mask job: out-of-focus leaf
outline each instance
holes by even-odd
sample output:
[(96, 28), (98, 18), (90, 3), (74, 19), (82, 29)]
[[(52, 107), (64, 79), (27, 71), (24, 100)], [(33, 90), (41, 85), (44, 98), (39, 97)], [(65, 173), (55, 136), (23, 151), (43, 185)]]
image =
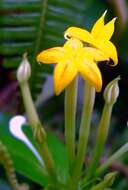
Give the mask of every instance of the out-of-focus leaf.
[(69, 173), (68, 168), (69, 170), (68, 165), (69, 167), (68, 163), (68, 159), (66, 150), (64, 144), (62, 144), (58, 138), (52, 133), (48, 133), (48, 141), (49, 149), (50, 149), (52, 154), (55, 161), (56, 166), (57, 170), (58, 173), (61, 178), (63, 178), (64, 182), (68, 176), (68, 171)]
[[(48, 178), (42, 171), (40, 164), (31, 151), (27, 148), (25, 144), (11, 135), (9, 131), (9, 127), (8, 123), (10, 118), (5, 116), (6, 115), (1, 115), (0, 118), (0, 140), (4, 143), (8, 150), (13, 160), (16, 171), (31, 179), (33, 181), (43, 186), (47, 186), (48, 182)], [(65, 180), (68, 174), (68, 161), (66, 151), (64, 146), (56, 136), (51, 133), (48, 133), (48, 144), (51, 152), (55, 161), (57, 171), (58, 171), (60, 177), (64, 180)], [(33, 145), (37, 144), (34, 139), (33, 139), (31, 130), (30, 130), (29, 126), (23, 126), (24, 131), (25, 133), (29, 138)]]
[(15, 166), (16, 171), (22, 174), (39, 184), (43, 186), (47, 185), (48, 181), (48, 179), (43, 173), (40, 164), (33, 154), (32, 153), (26, 146), (24, 143), (19, 140), (18, 140), (11, 135), (9, 131), (9, 127), (8, 123), (10, 118), (3, 115), (1, 115), (0, 118), (0, 139), (4, 144), (7, 148), (11, 156), (14, 163), (14, 168)]

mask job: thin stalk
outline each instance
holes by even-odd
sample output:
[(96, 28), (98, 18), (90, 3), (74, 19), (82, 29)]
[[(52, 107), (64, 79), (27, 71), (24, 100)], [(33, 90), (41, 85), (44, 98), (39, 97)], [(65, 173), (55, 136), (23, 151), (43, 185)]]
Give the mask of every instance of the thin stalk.
[(27, 80), (26, 82), (22, 83), (20, 83), (21, 90), (23, 98), (24, 104), (26, 111), (28, 119), (29, 122), (32, 128), (35, 139), (36, 139), (39, 146), (39, 148), (38, 149), (41, 156), (45, 163), (45, 166), (51, 178), (54, 182), (55, 185), (56, 178), (57, 180), (56, 173), (53, 159), (48, 147), (46, 140), (46, 134), (42, 125), (39, 119), (33, 103), (29, 87)]
[(65, 95), (65, 138), (67, 150), (70, 164), (72, 166), (73, 163), (75, 159), (75, 128), (76, 112), (77, 96), (77, 79), (78, 78), (74, 79), (72, 83), (66, 88)]
[(88, 182), (90, 180), (95, 176), (95, 172), (99, 163), (102, 152), (103, 152), (104, 146), (105, 145), (108, 134), (110, 123), (110, 122), (112, 111), (113, 106), (115, 103), (119, 94), (118, 80), (120, 79), (118, 76), (117, 78), (110, 82), (107, 86), (104, 92), (105, 106), (104, 106), (101, 118), (99, 125), (96, 142), (96, 144), (92, 158), (91, 163), (90, 161), (89, 167), (87, 171), (87, 176), (83, 179), (82, 184), (83, 185), (85, 186)]
[(91, 178), (94, 174), (96, 170), (97, 166), (99, 163), (101, 155), (103, 151), (104, 147), (108, 134), (110, 123), (111, 116), (113, 104), (108, 104), (106, 102), (102, 113), (101, 119), (99, 125), (97, 137), (96, 142), (96, 144), (93, 156), (92, 155), (92, 160), (90, 164), (88, 165), (90, 166), (87, 171), (87, 175), (86, 178)]
[(123, 156), (127, 151), (128, 153), (128, 143), (127, 143), (124, 145), (111, 156), (110, 156), (106, 162), (97, 169), (96, 174), (97, 175), (98, 175), (105, 171), (111, 164), (117, 160), (119, 160), (121, 156)]
[[(27, 118), (30, 124), (33, 128), (33, 131), (35, 127), (33, 125), (39, 126), (38, 125), (40, 124), (40, 120), (36, 111), (35, 108), (31, 95), (29, 87), (28, 82), (24, 82), (23, 84), (20, 84), (22, 94), (25, 108), (27, 116)], [(45, 130), (44, 132), (44, 139), (45, 137)]]
[(95, 98), (95, 88), (90, 86), (88, 83), (86, 83), (84, 89), (84, 94), (83, 109), (81, 121), (79, 136), (78, 150), (76, 158), (75, 168), (74, 169), (72, 181), (72, 185), (71, 189), (76, 190), (77, 190), (79, 182), (81, 175), (82, 167), (84, 162), (85, 156), (88, 140), (89, 135), (90, 131), (91, 116), (92, 114)]
[(43, 33), (44, 29), (45, 19), (47, 8), (48, 0), (41, 0), (41, 12), (40, 17), (39, 26), (37, 34), (37, 38), (35, 46), (34, 59), (35, 57), (38, 52), (40, 48), (40, 46), (42, 42)]
[(40, 49), (42, 46), (43, 41), (43, 37), (45, 25), (46, 11), (47, 13), (48, 0), (41, 0), (40, 4), (41, 10), (39, 24), (37, 31), (37, 38), (35, 44), (35, 49), (33, 55), (33, 60), (31, 65), (33, 73), (32, 74), (32, 79), (31, 77), (30, 84), (31, 88), (36, 85), (33, 84), (36, 84), (36, 78), (37, 72), (33, 72), (36, 70), (37, 66), (35, 62), (36, 62), (35, 57), (36, 59), (37, 54), (40, 50)]

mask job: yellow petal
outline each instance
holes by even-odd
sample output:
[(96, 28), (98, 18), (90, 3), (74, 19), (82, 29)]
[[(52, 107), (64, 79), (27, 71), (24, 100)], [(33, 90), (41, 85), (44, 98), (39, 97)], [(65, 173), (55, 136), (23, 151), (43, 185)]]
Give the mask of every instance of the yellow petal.
[(64, 49), (67, 51), (65, 52), (72, 50), (70, 51), (75, 50), (77, 49), (77, 51), (83, 47), (83, 43), (79, 40), (75, 38), (73, 38), (69, 39), (64, 45)]
[(64, 34), (70, 37), (76, 38), (82, 41), (90, 44), (94, 46), (100, 50), (104, 52), (103, 53), (114, 61), (115, 65), (118, 63), (117, 52), (115, 46), (109, 41), (102, 41), (102, 39), (96, 39), (87, 31), (83, 29), (75, 27), (72, 27), (68, 29), (67, 30)]
[(106, 41), (111, 39), (112, 36), (114, 32), (114, 26), (116, 18), (113, 19), (105, 25), (100, 35), (100, 37), (102, 40), (106, 40)]
[(63, 55), (63, 48), (59, 47), (53, 47), (55, 48), (51, 48), (43, 51), (37, 55), (37, 62), (45, 63), (49, 63), (47, 64), (51, 63), (55, 63), (59, 62), (61, 58)]
[(86, 79), (90, 84), (91, 85), (95, 87), (97, 92), (101, 91), (102, 85), (102, 78), (101, 73), (96, 63), (88, 59), (84, 58), (83, 60), (78, 63), (78, 70), (85, 81)]
[(102, 52), (103, 50), (104, 54), (107, 54), (105, 55), (109, 57), (107, 58), (111, 58), (113, 61), (115, 66), (116, 64), (117, 66), (118, 61), (117, 52), (116, 48), (113, 43), (109, 41), (103, 41), (105, 42), (100, 41), (102, 42), (96, 42), (96, 44), (95, 44), (97, 48), (99, 48)]
[(75, 38), (88, 43), (93, 43), (94, 38), (93, 37), (87, 30), (76, 27), (69, 27), (65, 32), (65, 34), (64, 34), (66, 38), (68, 37)]
[(91, 31), (91, 33), (95, 38), (99, 38), (100, 37), (100, 33), (102, 32), (104, 25), (104, 19), (107, 12), (106, 10), (101, 17), (97, 20), (93, 27)]
[(84, 47), (85, 51), (93, 57), (93, 60), (97, 62), (98, 61), (104, 61), (109, 60), (108, 56), (105, 54), (100, 50), (95, 48), (89, 47), (85, 47), (85, 49)]
[(75, 66), (68, 60), (67, 61), (61, 62), (56, 65), (54, 71), (54, 86), (56, 95), (58, 95), (70, 84), (77, 74), (77, 70)]

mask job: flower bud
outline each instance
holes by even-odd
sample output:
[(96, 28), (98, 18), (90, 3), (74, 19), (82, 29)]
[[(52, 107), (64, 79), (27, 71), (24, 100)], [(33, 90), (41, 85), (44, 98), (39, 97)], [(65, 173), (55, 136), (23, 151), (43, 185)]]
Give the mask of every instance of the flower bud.
[(91, 190), (102, 190), (107, 189), (107, 188), (112, 186), (117, 174), (117, 172), (113, 172), (106, 174), (103, 180), (99, 183), (91, 188)]
[(27, 54), (26, 53), (23, 55), (23, 59), (17, 71), (17, 79), (20, 83), (24, 83), (24, 82), (28, 81), (29, 77), (30, 79), (31, 72), (31, 68), (27, 58)]
[(106, 102), (106, 103), (110, 104), (114, 104), (116, 102), (117, 98), (119, 95), (119, 89), (118, 82), (120, 79), (120, 77), (117, 77), (117, 78), (110, 82), (107, 86), (104, 91), (104, 98)]
[(107, 174), (106, 174), (104, 178), (104, 180), (106, 183), (107, 185), (108, 183), (108, 187), (109, 186), (113, 185), (115, 179), (117, 175), (117, 172), (112, 172)]

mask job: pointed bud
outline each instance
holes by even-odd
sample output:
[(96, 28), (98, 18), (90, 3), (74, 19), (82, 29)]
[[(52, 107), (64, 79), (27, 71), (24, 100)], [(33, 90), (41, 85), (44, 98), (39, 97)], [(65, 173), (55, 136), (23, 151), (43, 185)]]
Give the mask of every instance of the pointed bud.
[(31, 73), (31, 68), (27, 58), (27, 54), (26, 53), (23, 55), (23, 59), (17, 71), (17, 79), (20, 83), (24, 83), (24, 82), (28, 81), (29, 77), (30, 79)]
[(114, 185), (113, 184), (117, 175), (117, 172), (112, 172), (107, 174), (106, 174), (104, 178), (104, 180), (106, 183), (107, 185), (108, 183), (108, 186)]
[(117, 174), (117, 172), (112, 172), (107, 174), (106, 174), (103, 180), (99, 183), (92, 187), (91, 190), (103, 190), (107, 189), (107, 188), (112, 186), (114, 181)]
[(104, 91), (104, 98), (106, 102), (106, 103), (110, 104), (114, 104), (116, 101), (119, 95), (119, 89), (118, 82), (120, 79), (120, 77), (117, 77), (117, 78), (110, 82), (107, 86)]

